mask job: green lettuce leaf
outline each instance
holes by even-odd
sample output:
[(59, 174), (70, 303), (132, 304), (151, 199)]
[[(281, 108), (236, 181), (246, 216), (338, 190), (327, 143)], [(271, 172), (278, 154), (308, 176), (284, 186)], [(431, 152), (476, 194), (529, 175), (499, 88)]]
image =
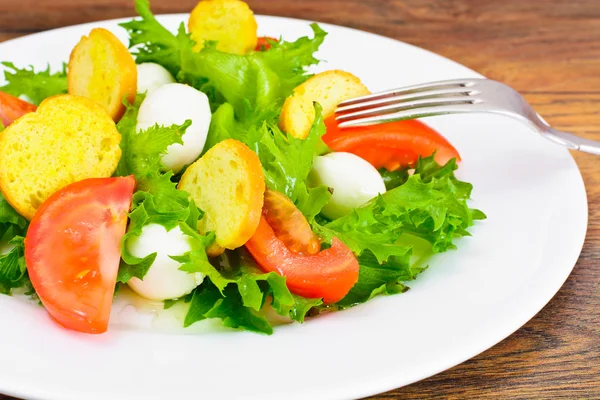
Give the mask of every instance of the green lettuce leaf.
[[(232, 252), (228, 252), (220, 257), (218, 271), (222, 279), (208, 279), (194, 291), (188, 312), (185, 319), (184, 326), (189, 326), (194, 323), (209, 318), (220, 318), (224, 326), (248, 330), (268, 334), (272, 334), (272, 326), (264, 314), (263, 309), (267, 301), (279, 315), (288, 317), (299, 322), (303, 322), (306, 315), (312, 308), (322, 304), (321, 299), (308, 299), (292, 294), (286, 286), (285, 278), (273, 272), (265, 273), (260, 270), (247, 252), (241, 248)], [(201, 267), (193, 271), (206, 273)]]
[[(194, 44), (182, 23), (175, 35), (162, 27), (151, 13), (148, 0), (136, 0), (136, 8), (141, 18), (121, 25), (129, 32), (131, 45), (137, 62), (154, 62), (165, 66), (177, 79), (207, 93), (214, 111), (205, 150), (230, 137), (243, 142), (259, 156), (268, 188), (284, 193), (292, 199), (327, 245), (334, 236), (346, 243), (358, 257), (361, 268), (358, 281), (348, 295), (336, 305), (323, 306), (321, 299), (306, 299), (291, 294), (285, 284), (285, 278), (273, 273), (264, 274), (244, 250), (228, 251), (216, 261), (207, 259), (205, 253), (192, 253), (173, 258), (180, 262), (183, 271), (204, 273), (208, 278), (191, 295), (190, 308), (185, 321), (186, 326), (207, 318), (220, 318), (226, 326), (269, 334), (273, 330), (263, 311), (266, 304), (271, 304), (278, 314), (301, 321), (315, 309), (348, 307), (368, 300), (378, 294), (394, 294), (407, 290), (405, 283), (413, 279), (424, 269), (423, 260), (431, 254), (455, 248), (454, 239), (469, 235), (468, 230), (475, 220), (485, 218), (484, 214), (467, 206), (472, 186), (454, 178), (455, 160), (440, 167), (431, 157), (420, 159), (412, 176), (407, 170), (392, 172), (380, 171), (389, 191), (344, 217), (330, 222), (319, 213), (332, 196), (326, 186), (308, 187), (306, 182), (315, 157), (323, 153), (325, 147), (321, 139), (325, 130), (319, 104), (315, 104), (316, 118), (307, 140), (298, 140), (283, 133), (277, 125), (282, 103), (294, 88), (310, 77), (306, 69), (317, 62), (314, 56), (326, 34), (316, 23), (311, 26), (315, 35), (288, 42), (273, 43), (270, 50), (240, 55), (219, 52), (214, 43), (209, 43), (199, 52), (192, 51)], [(193, 217), (185, 217), (186, 203), (172, 200), (169, 186), (175, 177), (159, 173), (143, 174), (126, 165), (127, 159), (120, 170), (145, 177), (149, 183), (143, 190), (150, 195), (138, 196), (139, 215), (133, 217), (142, 222), (168, 215), (169, 223), (174, 224), (177, 218), (188, 218), (186, 224), (180, 226), (204, 248), (212, 238), (195, 233)], [(183, 130), (183, 125), (164, 132), (165, 139), (174, 140), (175, 132)], [(171, 201), (170, 207), (163, 205), (168, 200), (158, 198), (163, 191)], [(149, 152), (157, 155), (162, 139)], [(134, 149), (135, 143), (127, 142), (122, 149)], [(150, 170), (157, 171), (156, 162), (152, 160)], [(144, 162), (132, 161), (144, 170)], [(133, 116), (134, 109), (124, 117)], [(127, 121), (120, 123), (126, 130)], [(143, 155), (144, 149), (136, 150)]]
[(373, 297), (380, 294), (395, 294), (404, 292), (409, 288), (402, 283), (415, 278), (417, 271), (413, 271), (410, 266), (411, 248), (403, 246), (404, 255), (390, 256), (384, 263), (380, 263), (375, 256), (370, 250), (366, 250), (358, 257), (360, 268), (358, 281), (352, 289), (342, 300), (337, 303), (339, 306), (346, 307), (365, 302), (369, 300)]
[(24, 237), (20, 236), (15, 236), (10, 228), (1, 239), (0, 237), (0, 242), (5, 241), (7, 237), (13, 236), (7, 243), (13, 248), (9, 252), (0, 256), (0, 293), (5, 294), (10, 294), (12, 289), (27, 286), (31, 287), (29, 279), (28, 280), (24, 254)]
[(16, 212), (8, 203), (0, 191), (0, 293), (5, 294), (10, 294), (12, 289), (23, 287), (31, 287), (26, 271), (24, 252), (24, 246), (23, 237), (27, 231), (28, 221)]
[(405, 183), (372, 200), (364, 206), (341, 218), (321, 225), (316, 221), (312, 224), (315, 230), (328, 240), (335, 236), (344, 242), (358, 257), (360, 266), (359, 281), (338, 305), (347, 306), (366, 301), (378, 293), (396, 293), (406, 290), (402, 282), (413, 279), (424, 267), (411, 261), (415, 248), (419, 248), (419, 257), (456, 248), (454, 240), (459, 237), (469, 235), (468, 229), (476, 219), (486, 218), (484, 214), (477, 210), (469, 208), (467, 204), (472, 188), (470, 184), (458, 180), (454, 175), (456, 164), (453, 159), (444, 166), (437, 165), (432, 157), (419, 159), (414, 176), (410, 176)]
[(160, 64), (168, 70), (173, 76), (177, 76), (181, 69), (182, 61), (182, 53), (190, 51), (189, 35), (185, 35), (185, 26), (182, 22), (180, 29), (183, 34), (174, 35), (157, 21), (150, 9), (150, 5), (148, 0), (135, 0), (135, 9), (141, 19), (135, 19), (125, 23), (119, 24), (129, 32), (129, 47), (133, 49), (132, 53), (135, 57), (137, 63), (152, 62)]
[(407, 169), (400, 169), (395, 171), (391, 171), (391, 172), (384, 168), (378, 170), (384, 182), (387, 191), (391, 190), (403, 184), (408, 180), (409, 174)]
[(45, 69), (36, 73), (32, 67), (20, 69), (10, 62), (2, 62), (1, 64), (5, 67), (4, 74), (4, 79), (7, 83), (3, 86), (0, 86), (0, 90), (18, 97), (25, 94), (34, 104), (38, 105), (45, 99), (54, 95), (67, 93), (67, 83), (66, 66), (64, 63), (62, 71), (51, 73), (49, 66)]
[(313, 31), (313, 38), (302, 37), (293, 42), (287, 42), (282, 40), (271, 44), (271, 48), (264, 52), (259, 53), (266, 63), (275, 73), (280, 79), (283, 93), (291, 93), (294, 89), (312, 75), (306, 73), (307, 68), (312, 65), (318, 64), (319, 60), (314, 57), (314, 53), (318, 51), (324, 40), (327, 34), (318, 24), (312, 23), (310, 26)]
[(316, 117), (307, 139), (298, 139), (284, 133), (274, 124), (262, 124), (260, 137), (256, 138), (248, 137), (247, 143), (258, 155), (263, 165), (266, 183), (269, 187), (286, 195), (295, 201), (306, 195), (307, 191), (305, 183), (311, 170), (322, 136), (325, 132), (321, 106), (315, 102), (315, 111)]
[(307, 138), (303, 140), (295, 138), (282, 132), (274, 121), (267, 122), (261, 117), (251, 121), (238, 121), (235, 116), (235, 111), (229, 103), (225, 103), (214, 113), (212, 118), (207, 141), (208, 147), (226, 139), (231, 138), (244, 142), (258, 155), (262, 165), (266, 184), (270, 189), (278, 191), (289, 197), (311, 222), (329, 200), (331, 194), (326, 186), (309, 188), (306, 183), (315, 158), (319, 153), (323, 142), (321, 138), (325, 132), (325, 128), (320, 105), (315, 102), (315, 113), (316, 117)]
[(15, 230), (16, 234), (23, 234), (26, 232), (26, 228), (28, 224), (28, 221), (14, 210), (6, 200), (2, 193), (0, 191), (0, 237), (2, 237), (11, 226)]
[(161, 160), (170, 145), (182, 142), (182, 137), (191, 121), (187, 120), (184, 124), (165, 127), (157, 125), (139, 133), (136, 131), (137, 113), (145, 95), (138, 95), (133, 105), (127, 105), (127, 110), (117, 127), (122, 136), (121, 145), (122, 155), (115, 175), (120, 176), (134, 175), (137, 183), (137, 190), (153, 194), (153, 206), (165, 213), (172, 212), (189, 212), (190, 203), (189, 196), (186, 192), (177, 189), (172, 171), (163, 171), (163, 166)]
[(289, 315), (291, 319), (298, 322), (303, 323), (311, 310), (322, 305), (323, 303), (322, 299), (307, 298), (293, 294), (294, 302), (294, 306), (290, 309)]
[(130, 143), (136, 140), (137, 131), (136, 130), (138, 113), (141, 105), (146, 96), (145, 92), (144, 94), (137, 94), (133, 104), (126, 101), (123, 103), (126, 107), (126, 111), (118, 123), (117, 128), (121, 135), (121, 139), (120, 146), (122, 154), (115, 172), (115, 176), (126, 176), (132, 174), (136, 167), (132, 164), (132, 159), (136, 156), (131, 154)]
[(240, 294), (234, 286), (228, 287), (222, 295), (212, 282), (208, 280), (197, 288), (192, 298), (189, 311), (184, 321), (184, 328), (194, 323), (209, 318), (219, 318), (224, 326), (236, 329), (240, 329), (267, 334), (272, 334), (273, 328), (264, 317), (260, 316), (258, 312), (243, 305), (243, 300)]
[(147, 0), (136, 0), (136, 9), (141, 18), (121, 24), (129, 33), (131, 47), (138, 63), (153, 62), (163, 65), (181, 82), (186, 83), (206, 92), (210, 97), (213, 107), (228, 101), (234, 108), (238, 118), (243, 119), (251, 116), (255, 111), (282, 104), (285, 98), (291, 94), (292, 90), (310, 76), (305, 70), (318, 61), (312, 55), (324, 40), (325, 32), (316, 25), (313, 25), (314, 39), (302, 38), (294, 42), (281, 42), (265, 52), (254, 52), (244, 55), (226, 53), (216, 50), (214, 43), (206, 45), (200, 52), (193, 52), (194, 43), (182, 22), (176, 34), (171, 33), (158, 22), (153, 15)]
[(184, 234), (190, 237), (192, 245), (192, 250), (180, 256), (170, 257), (182, 264), (180, 269), (190, 272), (202, 272), (208, 275), (215, 269), (209, 264), (205, 250), (214, 240), (214, 234), (200, 235), (191, 226), (196, 227), (199, 220), (203, 214), (190, 199), (185, 207), (181, 203), (177, 203), (177, 199), (172, 199), (174, 206), (158, 208), (156, 202), (156, 197), (149, 192), (139, 191), (134, 194), (132, 210), (129, 215), (130, 222), (127, 232), (122, 240), (121, 251), (122, 258), (118, 276), (118, 282), (126, 283), (133, 277), (143, 279), (156, 258), (157, 254), (153, 253), (143, 258), (136, 257), (129, 251), (128, 244), (130, 240), (141, 235), (144, 227), (150, 224), (158, 224), (164, 226), (168, 231), (178, 226)]
[(203, 217), (203, 212), (197, 208), (187, 192), (177, 189), (172, 171), (163, 171), (162, 158), (171, 144), (182, 143), (182, 136), (191, 122), (187, 120), (184, 124), (167, 127), (155, 126), (141, 132), (136, 132), (137, 114), (145, 95), (138, 95), (134, 104), (127, 106), (127, 111), (117, 126), (122, 136), (121, 144), (122, 156), (116, 172), (118, 176), (134, 175), (137, 183), (137, 190), (133, 198), (132, 209), (129, 215), (130, 223), (121, 245), (122, 258), (117, 281), (125, 283), (133, 277), (142, 279), (155, 260), (156, 252), (142, 258), (136, 257), (130, 253), (127, 244), (130, 240), (141, 235), (144, 226), (154, 223), (159, 224), (170, 230), (178, 225), (183, 232), (197, 240), (193, 250), (181, 256), (182, 265), (207, 262), (205, 247), (211, 244), (215, 235), (202, 236), (195, 233), (198, 222)]

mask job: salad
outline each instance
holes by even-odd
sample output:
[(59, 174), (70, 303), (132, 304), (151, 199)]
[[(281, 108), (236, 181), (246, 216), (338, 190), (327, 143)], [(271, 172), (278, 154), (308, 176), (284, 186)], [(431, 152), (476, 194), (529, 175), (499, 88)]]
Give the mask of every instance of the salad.
[(469, 235), (468, 228), (486, 215), (467, 205), (473, 186), (454, 177), (461, 156), (441, 134), (417, 120), (340, 130), (333, 114), (338, 103), (370, 92), (358, 77), (340, 69), (311, 75), (307, 69), (319, 62), (314, 55), (327, 36), (318, 24), (310, 24), (314, 35), (293, 41), (257, 36), (257, 23), (248, 5), (239, 0), (201, 0), (191, 13), (187, 26), (183, 22), (174, 34), (157, 22), (147, 0), (134, 1), (139, 17), (120, 25), (130, 34), (128, 48), (108, 30), (97, 28), (81, 38), (61, 71), (23, 69), (5, 60), (4, 84), (0, 89), (0, 292), (9, 295), (19, 291), (38, 298), (54, 320), (66, 328), (87, 333), (106, 332), (113, 298), (124, 285), (146, 299), (164, 302), (166, 309), (177, 302), (187, 303), (186, 327), (204, 319), (217, 318), (227, 327), (269, 334), (273, 333), (273, 313), (291, 323), (364, 303), (375, 296), (401, 293), (427, 267), (423, 262), (429, 255), (456, 248), (455, 239)]

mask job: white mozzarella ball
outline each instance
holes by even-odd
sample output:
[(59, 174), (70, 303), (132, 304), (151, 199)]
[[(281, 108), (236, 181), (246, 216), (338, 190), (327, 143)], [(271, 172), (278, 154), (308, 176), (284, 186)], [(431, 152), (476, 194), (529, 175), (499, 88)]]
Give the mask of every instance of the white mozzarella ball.
[(143, 93), (148, 92), (160, 86), (171, 83), (175, 83), (175, 80), (168, 70), (159, 64), (153, 63), (143, 63), (137, 65), (137, 93)]
[(167, 152), (162, 158), (162, 162), (166, 170), (173, 170), (176, 174), (185, 166), (195, 161), (201, 154), (205, 144), (211, 120), (211, 112), (208, 98), (205, 94), (187, 85), (176, 83), (171, 83), (159, 87), (149, 92), (140, 107), (137, 120), (137, 131), (143, 131), (157, 124), (161, 126), (169, 127), (175, 124), (182, 124), (187, 120), (191, 120), (191, 124), (187, 129), (182, 138), (183, 144), (173, 144), (168, 147)]
[(185, 235), (178, 226), (168, 231), (160, 224), (150, 224), (143, 227), (140, 236), (129, 239), (126, 245), (130, 253), (136, 257), (143, 258), (153, 253), (157, 253), (156, 258), (143, 279), (132, 278), (128, 283), (132, 290), (145, 298), (158, 301), (179, 298), (192, 292), (204, 280), (204, 275), (200, 273), (189, 273), (179, 270), (181, 264), (168, 256), (181, 256), (192, 249), (189, 236)]
[(378, 195), (386, 191), (384, 181), (376, 169), (367, 161), (353, 154), (344, 152), (335, 152), (322, 156), (316, 157), (309, 179), (313, 185), (325, 185), (333, 189), (333, 193), (329, 202), (322, 210), (323, 214), (329, 218), (335, 219), (350, 213), (352, 209), (359, 207)]

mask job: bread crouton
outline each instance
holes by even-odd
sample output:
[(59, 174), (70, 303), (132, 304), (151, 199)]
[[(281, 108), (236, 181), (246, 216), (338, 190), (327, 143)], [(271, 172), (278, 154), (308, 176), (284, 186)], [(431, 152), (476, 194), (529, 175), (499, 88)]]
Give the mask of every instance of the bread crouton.
[(12, 207), (29, 221), (43, 202), (56, 191), (74, 182), (88, 178), (110, 177), (114, 173), (121, 155), (119, 144), (121, 137), (112, 119), (98, 103), (83, 97), (68, 95), (57, 95), (44, 100), (35, 112), (24, 115), (0, 133), (0, 190)]
[(293, 94), (286, 99), (280, 116), (279, 125), (282, 130), (294, 137), (302, 139), (307, 137), (314, 121), (315, 115), (313, 103), (318, 102), (322, 107), (322, 111), (325, 118), (333, 114), (338, 104), (346, 100), (371, 93), (364, 84), (353, 74), (339, 70), (332, 70), (317, 74), (295, 88)]
[(134, 59), (125, 46), (116, 36), (107, 30), (100, 28), (94, 28), (88, 36), (84, 36), (72, 51), (68, 66), (68, 93), (89, 98), (101, 104), (115, 121), (119, 120), (125, 111), (123, 100), (125, 96), (128, 102), (133, 103), (135, 99), (137, 90), (137, 69)]
[(245, 2), (238, 0), (201, 0), (189, 15), (188, 27), (192, 38), (196, 43), (194, 50), (198, 51), (202, 49), (205, 41), (217, 41), (217, 49), (223, 52), (239, 54), (245, 54), (255, 49), (257, 42), (257, 23), (252, 11)]
[(214, 146), (202, 157), (188, 168), (181, 178), (178, 188), (188, 192), (199, 208), (203, 210), (205, 214), (198, 227), (199, 231), (203, 233), (214, 231), (216, 244), (209, 253), (214, 256), (219, 248), (234, 249), (245, 244), (257, 229), (263, 206), (263, 197), (265, 189), (264, 177), (259, 157), (244, 144), (234, 139), (227, 139)]

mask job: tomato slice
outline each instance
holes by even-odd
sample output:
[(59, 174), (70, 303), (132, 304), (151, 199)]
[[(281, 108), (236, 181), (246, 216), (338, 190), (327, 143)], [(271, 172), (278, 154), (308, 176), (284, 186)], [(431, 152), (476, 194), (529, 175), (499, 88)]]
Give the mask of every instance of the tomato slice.
[(135, 182), (134, 177), (88, 179), (74, 183), (58, 191), (44, 202), (32, 219), (25, 240), (25, 259), (31, 281), (40, 299), (52, 317), (64, 327), (86, 333), (102, 333), (107, 329), (120, 259), (120, 242), (125, 233), (127, 221), (127, 213), (130, 209)]
[(370, 126), (340, 129), (334, 115), (325, 119), (326, 134), (321, 138), (332, 150), (342, 152), (350, 152), (368, 161), (376, 168), (385, 168), (391, 172), (403, 167), (413, 167), (418, 160), (419, 156), (426, 157), (431, 155), (435, 152), (435, 161), (442, 165), (454, 157), (460, 162), (460, 156), (457, 150), (439, 133), (418, 120), (406, 120), (375, 125)]
[(285, 277), (288, 288), (294, 293), (309, 298), (323, 298), (324, 303), (334, 303), (344, 298), (358, 280), (359, 266), (357, 259), (349, 248), (337, 238), (333, 238), (331, 247), (313, 255), (304, 255), (295, 253), (286, 247), (285, 243), (277, 237), (265, 218), (261, 218), (257, 231), (247, 243), (246, 247), (261, 269), (266, 272), (275, 272)]
[(277, 43), (278, 39), (266, 36), (264, 36), (258, 38), (257, 44), (255, 48), (255, 51), (266, 51), (270, 49), (271, 47), (271, 43), (269, 43), (269, 41), (273, 42), (273, 41)]
[(267, 222), (273, 230), (276, 236), (294, 253), (308, 254), (312, 255), (320, 252), (320, 241), (317, 235), (314, 234), (308, 222), (302, 213), (288, 197), (279, 192), (273, 190), (267, 189), (264, 196), (263, 215)]
[(4, 127), (6, 127), (23, 115), (32, 112), (36, 111), (37, 107), (36, 106), (4, 92), (0, 92), (0, 119)]

